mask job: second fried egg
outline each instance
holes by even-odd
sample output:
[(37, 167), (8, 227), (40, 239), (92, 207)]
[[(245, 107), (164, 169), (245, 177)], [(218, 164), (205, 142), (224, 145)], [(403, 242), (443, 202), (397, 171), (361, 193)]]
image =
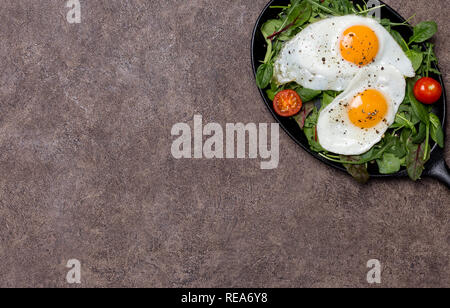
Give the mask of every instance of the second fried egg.
[(343, 155), (360, 155), (367, 152), (382, 139), (384, 134), (394, 122), (397, 112), (405, 97), (406, 87), (406, 80), (399, 71), (391, 65), (385, 66), (371, 66), (362, 69), (350, 84), (347, 90), (340, 95), (329, 105), (321, 111), (317, 126), (318, 141), (324, 149), (330, 152)]

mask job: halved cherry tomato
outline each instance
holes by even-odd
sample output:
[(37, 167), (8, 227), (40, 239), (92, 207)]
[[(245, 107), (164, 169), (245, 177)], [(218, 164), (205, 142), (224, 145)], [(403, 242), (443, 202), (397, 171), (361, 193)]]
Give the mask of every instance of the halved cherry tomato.
[(295, 90), (283, 90), (276, 95), (273, 102), (274, 108), (277, 114), (283, 117), (290, 117), (295, 115), (299, 113), (303, 105), (303, 103), (300, 97)]
[(426, 77), (419, 79), (415, 85), (414, 90), (414, 94), (417, 99), (422, 103), (430, 105), (435, 103), (441, 98), (443, 90), (441, 84), (437, 81), (432, 78)]

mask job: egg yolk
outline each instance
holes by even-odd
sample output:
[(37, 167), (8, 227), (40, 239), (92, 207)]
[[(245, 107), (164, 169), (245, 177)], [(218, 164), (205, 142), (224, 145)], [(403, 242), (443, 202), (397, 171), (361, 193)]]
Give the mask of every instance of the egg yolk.
[(385, 121), (385, 117), (387, 113), (388, 109), (388, 103), (386, 99), (382, 93), (374, 89), (369, 89), (357, 95), (348, 106), (348, 114), (351, 122), (356, 126), (362, 129), (366, 129), (374, 127), (380, 123), (380, 122)]
[(370, 28), (366, 26), (359, 25), (357, 26), (353, 26), (347, 29), (343, 34), (340, 41), (340, 49), (342, 57), (346, 60), (359, 66), (364, 66), (372, 63), (375, 59), (379, 51), (379, 41), (377, 36), (375, 32)]

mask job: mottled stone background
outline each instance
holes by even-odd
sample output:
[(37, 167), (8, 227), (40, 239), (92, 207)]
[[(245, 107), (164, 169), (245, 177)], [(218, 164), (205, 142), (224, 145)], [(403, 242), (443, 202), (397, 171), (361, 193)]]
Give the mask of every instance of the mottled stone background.
[[(250, 62), (250, 41), (253, 24), (267, 0), (188, 0), (182, 1), (106, 0), (82, 1), (82, 24), (67, 24), (65, 0), (13, 0), (0, 3), (0, 287), (65, 287), (66, 261), (75, 257), (82, 262), (82, 287), (366, 287), (366, 262), (375, 257), (383, 263), (383, 287), (450, 287), (449, 248), (449, 190), (431, 178), (415, 184), (406, 179), (374, 180), (366, 186), (360, 186), (347, 176), (320, 163), (296, 146), (285, 134), (281, 134), (281, 162), (278, 170), (261, 172), (258, 160), (174, 160), (170, 154), (172, 125), (178, 122), (190, 122), (195, 114), (202, 114), (206, 122), (273, 122), (255, 87)], [(445, 0), (389, 0), (390, 4), (406, 17), (418, 13), (414, 21), (436, 20), (441, 28), (436, 39), (437, 51), (446, 82), (450, 77), (449, 2)], [(447, 139), (446, 159), (450, 159), (450, 145)]]

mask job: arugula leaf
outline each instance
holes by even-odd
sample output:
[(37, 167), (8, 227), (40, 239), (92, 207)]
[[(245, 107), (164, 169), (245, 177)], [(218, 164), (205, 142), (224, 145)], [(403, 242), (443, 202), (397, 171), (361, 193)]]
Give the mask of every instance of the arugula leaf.
[(313, 16), (318, 14), (319, 16), (324, 17), (329, 14), (336, 16), (342, 15), (357, 14), (364, 15), (374, 8), (368, 10), (366, 5), (363, 10), (358, 4), (359, 11), (355, 9), (353, 2), (349, 0), (305, 0), (313, 6)]
[(444, 133), (440, 119), (434, 114), (430, 113), (431, 130), (430, 134), (432, 139), (440, 146), (438, 147), (444, 148), (445, 144), (444, 137)]
[(427, 22), (422, 22), (418, 24), (418, 25), (414, 27), (414, 33), (412, 37), (410, 39), (409, 44), (416, 43), (422, 43), (426, 41), (435, 35), (438, 29), (436, 22), (432, 21), (425, 21)]
[(330, 1), (326, 0), (325, 1), (317, 0), (305, 0), (308, 2), (313, 6), (313, 12), (320, 15), (321, 11), (325, 12), (325, 13), (337, 16), (341, 14), (334, 9), (330, 8)]
[(420, 75), (428, 77), (430, 73), (434, 73), (437, 75), (441, 75), (441, 73), (437, 70), (433, 68), (432, 67), (433, 63), (437, 64), (437, 58), (434, 52), (434, 45), (430, 43), (426, 43), (426, 51), (423, 53), (424, 55), (423, 63), (417, 73)]
[(391, 127), (391, 128), (396, 129), (408, 128), (414, 132), (415, 135), (416, 133), (415, 123), (411, 122), (410, 116), (405, 112), (400, 112), (396, 114), (395, 122)]
[(377, 163), (379, 168), (379, 172), (382, 174), (392, 174), (396, 173), (400, 171), (402, 162), (400, 158), (399, 159), (396, 155), (389, 153), (385, 153), (382, 159), (377, 160)]
[(358, 156), (360, 160), (355, 160), (351, 161), (345, 160), (341, 158), (340, 160), (336, 159), (331, 156), (329, 156), (322, 154), (321, 156), (331, 161), (338, 163), (354, 165), (359, 165), (368, 163), (374, 161), (378, 159), (381, 159), (385, 152), (386, 152), (392, 147), (393, 143), (393, 141), (388, 139), (386, 139), (382, 141), (368, 152), (363, 155), (359, 156)]
[(351, 13), (354, 13), (354, 7), (352, 2), (348, 0), (337, 0), (339, 1), (335, 1), (332, 3), (336, 10), (343, 15), (347, 15)]

